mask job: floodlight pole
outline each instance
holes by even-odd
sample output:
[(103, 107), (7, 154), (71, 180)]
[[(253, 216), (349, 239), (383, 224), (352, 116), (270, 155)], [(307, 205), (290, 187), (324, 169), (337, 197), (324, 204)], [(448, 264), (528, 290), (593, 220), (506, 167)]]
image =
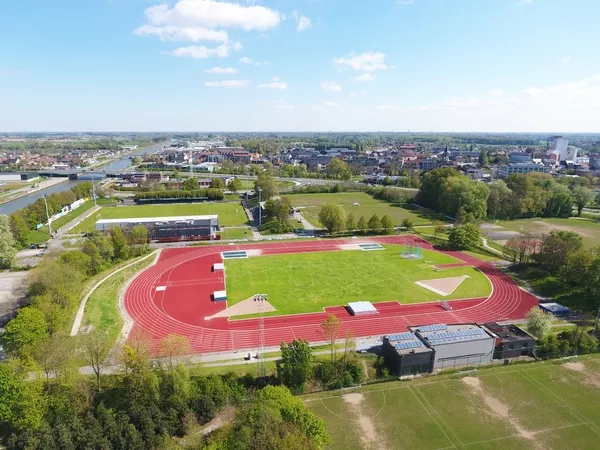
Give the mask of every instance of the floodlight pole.
[(94, 179), (92, 177), (92, 187), (93, 195), (94, 205), (97, 206), (97, 199), (96, 195)]
[(259, 199), (258, 205), (259, 219), (259, 228), (262, 224), (262, 217), (261, 202), (261, 198), (262, 188), (259, 187), (258, 189)]
[(46, 214), (48, 223), (48, 227), (50, 236), (52, 236), (52, 232), (50, 219), (47, 201), (47, 194), (44, 194), (44, 199)]

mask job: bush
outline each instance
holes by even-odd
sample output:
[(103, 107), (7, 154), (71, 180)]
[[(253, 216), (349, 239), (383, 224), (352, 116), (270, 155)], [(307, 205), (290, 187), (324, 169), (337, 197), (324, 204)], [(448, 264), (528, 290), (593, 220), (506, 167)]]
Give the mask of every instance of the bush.
[(224, 200), (224, 191), (220, 189), (208, 188), (208, 189), (172, 191), (164, 191), (140, 192), (135, 195), (134, 200), (136, 203), (140, 200), (177, 199), (196, 199), (219, 200)]

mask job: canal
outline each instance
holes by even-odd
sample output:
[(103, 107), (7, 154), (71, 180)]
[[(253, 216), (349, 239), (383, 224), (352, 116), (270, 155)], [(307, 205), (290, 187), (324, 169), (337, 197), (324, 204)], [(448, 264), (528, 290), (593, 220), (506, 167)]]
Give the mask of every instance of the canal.
[[(30, 194), (0, 205), (0, 214), (10, 214), (15, 211), (23, 208), (34, 202), (38, 199), (50, 194), (67, 190), (80, 183), (92, 179), (98, 179), (102, 176), (90, 177), (92, 176), (81, 175), (79, 180), (69, 180), (64, 182)], [(124, 170), (131, 166), (132, 162), (129, 156), (141, 156), (145, 154), (158, 152), (166, 143), (161, 143), (141, 149), (128, 156), (121, 158), (104, 166), (100, 169), (108, 173), (111, 172)]]

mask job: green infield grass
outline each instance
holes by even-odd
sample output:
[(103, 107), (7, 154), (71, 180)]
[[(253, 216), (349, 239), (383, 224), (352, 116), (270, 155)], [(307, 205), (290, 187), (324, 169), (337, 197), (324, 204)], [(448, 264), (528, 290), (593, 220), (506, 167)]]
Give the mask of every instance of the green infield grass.
[(431, 224), (437, 221), (448, 221), (448, 218), (441, 214), (437, 213), (408, 204), (396, 204), (374, 199), (371, 195), (361, 192), (348, 192), (346, 193), (322, 194), (294, 194), (289, 196), (294, 207), (302, 207), (301, 212), (312, 225), (321, 227), (318, 216), (321, 207), (329, 202), (341, 205), (345, 208), (347, 214), (352, 213), (357, 221), (363, 215), (367, 221), (374, 213), (381, 218), (386, 215), (390, 216), (396, 225), (400, 225), (404, 219), (410, 219), (414, 225), (424, 225)]
[(136, 218), (177, 216), (200, 215), (217, 214), (219, 217), (219, 222), (220, 226), (241, 226), (246, 225), (247, 219), (243, 207), (238, 203), (198, 203), (196, 204), (179, 204), (157, 205), (126, 206), (120, 207), (103, 207), (96, 213), (86, 219), (72, 230), (75, 233), (82, 233), (94, 231), (95, 227), (95, 222), (101, 219)]
[(237, 227), (235, 228), (225, 228), (220, 231), (221, 238), (222, 240), (241, 239), (251, 239), (253, 236), (250, 227)]
[[(400, 255), (401, 246), (386, 244), (386, 250), (368, 252), (356, 250), (261, 256), (225, 261), (228, 304), (232, 305), (259, 293), (267, 294), (269, 301), (276, 309), (271, 315), (303, 313), (321, 311), (324, 307), (345, 305), (349, 302), (365, 300), (379, 302), (396, 300), (403, 304), (455, 299), (485, 297), (491, 293), (491, 286), (487, 277), (472, 267), (464, 267), (435, 271), (432, 264), (448, 264), (458, 262), (453, 258), (437, 252), (425, 251), (423, 260), (419, 261), (402, 259)], [(461, 276), (469, 275), (451, 295), (444, 297), (413, 283), (416, 281)]]
[(372, 448), (433, 450), (456, 448), (485, 450), (504, 449), (597, 449), (600, 436), (600, 389), (591, 381), (597, 379), (600, 368), (600, 356), (594, 355), (568, 361), (535, 363), (493, 367), (469, 372), (469, 379), (458, 375), (445, 375), (406, 382), (395, 382), (366, 386), (350, 391), (315, 394), (302, 397), (309, 409), (326, 421), (333, 440), (330, 450), (368, 449)]

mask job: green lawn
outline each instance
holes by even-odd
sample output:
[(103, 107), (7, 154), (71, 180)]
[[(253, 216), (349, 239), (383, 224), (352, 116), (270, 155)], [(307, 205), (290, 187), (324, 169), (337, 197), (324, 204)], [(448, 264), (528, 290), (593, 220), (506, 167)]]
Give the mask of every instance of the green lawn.
[(252, 239), (252, 233), (250, 227), (245, 227), (243, 228), (226, 228), (221, 230), (220, 234), (222, 240), (235, 239)]
[[(316, 226), (321, 226), (318, 219), (318, 215), (321, 207), (328, 202), (332, 202), (343, 206), (348, 214), (352, 213), (357, 220), (363, 215), (367, 221), (373, 214), (377, 214), (380, 218), (387, 214), (390, 216), (396, 225), (400, 225), (403, 220), (407, 218), (413, 222), (413, 225), (427, 225), (439, 220), (444, 221), (448, 220), (445, 216), (428, 210), (419, 208), (408, 204), (394, 204), (374, 199), (370, 195), (360, 192), (350, 192), (346, 193), (322, 194), (294, 194), (289, 196), (294, 207), (306, 207), (301, 211), (305, 218), (312, 224)], [(359, 203), (359, 206), (355, 206), (354, 203)]]
[(199, 203), (197, 204), (182, 204), (127, 206), (117, 207), (103, 207), (99, 211), (88, 218), (72, 230), (75, 233), (81, 233), (90, 232), (95, 229), (95, 222), (100, 219), (132, 218), (200, 215), (215, 214), (219, 215), (219, 224), (222, 226), (241, 226), (246, 225), (247, 219), (243, 207), (238, 203)]
[[(504, 449), (597, 449), (600, 436), (600, 389), (589, 382), (600, 371), (600, 355), (578, 358), (570, 363), (578, 363), (578, 370), (569, 369), (559, 362), (549, 362), (488, 368), (470, 374), (481, 388), (473, 388), (454, 374), (404, 382), (395, 382), (366, 386), (354, 390), (354, 404), (349, 403), (348, 390), (302, 396), (308, 408), (326, 421), (333, 438), (332, 450), (341, 450), (373, 448), (434, 450), (445, 448), (464, 448), (481, 450)], [(374, 433), (364, 433), (365, 429), (372, 429)]]
[[(556, 219), (558, 218), (544, 219), (537, 218), (535, 219), (523, 219), (508, 221), (500, 221), (495, 224), (509, 230), (520, 232), (527, 232), (535, 234), (548, 234), (554, 229), (577, 232), (583, 239), (584, 245), (588, 248), (596, 247), (600, 245), (600, 222), (596, 221), (572, 218), (570, 219)], [(490, 230), (493, 232), (497, 231), (500, 232), (503, 230)]]
[(491, 288), (488, 279), (474, 268), (464, 267), (435, 272), (430, 264), (446, 264), (456, 262), (453, 258), (436, 252), (424, 251), (423, 261), (405, 260), (400, 257), (401, 246), (386, 245), (386, 251), (343, 251), (280, 255), (270, 255), (225, 261), (228, 304), (232, 305), (248, 298), (257, 293), (267, 293), (270, 302), (277, 310), (276, 314), (290, 314), (321, 311), (323, 307), (345, 305), (349, 302), (364, 300), (377, 302), (397, 300), (402, 303), (415, 303), (442, 300), (441, 296), (417, 285), (415, 281), (468, 275), (469, 276), (447, 299), (482, 297), (490, 294)]
[(116, 339), (123, 326), (123, 321), (118, 308), (118, 296), (119, 292), (125, 283), (136, 274), (148, 266), (155, 258), (151, 256), (113, 275), (101, 284), (92, 294), (88, 299), (86, 304), (82, 321), (82, 325), (93, 325), (98, 329), (108, 332), (112, 340)]

